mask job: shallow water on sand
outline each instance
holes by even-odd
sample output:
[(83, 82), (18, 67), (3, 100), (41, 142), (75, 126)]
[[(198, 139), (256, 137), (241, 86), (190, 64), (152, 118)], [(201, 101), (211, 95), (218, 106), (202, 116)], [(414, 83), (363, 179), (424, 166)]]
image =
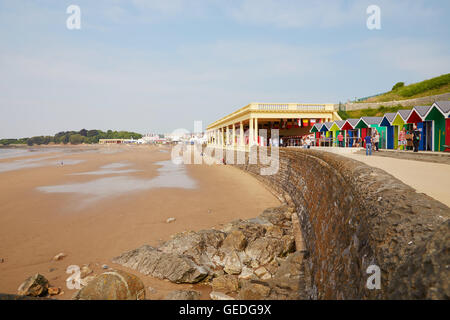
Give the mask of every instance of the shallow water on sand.
[[(159, 175), (151, 179), (146, 179), (128, 176), (105, 177), (86, 182), (51, 186), (41, 186), (36, 189), (46, 193), (75, 193), (83, 195), (90, 196), (89, 201), (102, 199), (106, 197), (117, 196), (132, 192), (147, 190), (157, 188), (174, 188), (193, 189), (197, 187), (197, 182), (188, 176), (184, 165), (179, 165), (175, 164), (170, 160), (155, 163), (163, 167), (157, 169)], [(114, 166), (117, 167), (119, 164), (110, 164), (102, 168)], [(123, 173), (124, 170), (114, 172), (117, 173)]]
[(121, 163), (112, 163), (108, 165), (102, 166), (99, 170), (70, 174), (73, 175), (101, 175), (120, 174), (129, 173), (141, 171), (142, 170), (130, 169), (119, 169), (125, 167), (132, 165), (129, 163), (119, 162)]
[[(14, 160), (10, 162), (0, 162), (0, 173), (3, 172), (32, 168), (47, 166), (52, 166), (52, 165), (56, 166), (63, 165), (72, 165), (80, 163), (85, 160), (75, 160), (71, 159), (63, 160), (58, 160), (58, 156), (49, 156), (47, 157), (36, 158), (28, 159), (24, 159)], [(51, 161), (49, 159), (55, 159)]]

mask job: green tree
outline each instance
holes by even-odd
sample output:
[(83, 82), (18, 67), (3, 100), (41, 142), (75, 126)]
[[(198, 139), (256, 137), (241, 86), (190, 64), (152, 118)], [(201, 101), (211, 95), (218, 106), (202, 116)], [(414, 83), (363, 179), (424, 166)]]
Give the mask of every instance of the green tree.
[(82, 136), (79, 134), (74, 134), (70, 136), (69, 140), (71, 144), (79, 144), (83, 142), (83, 136)]
[(400, 88), (404, 87), (405, 83), (403, 82), (399, 82), (397, 83), (392, 87), (392, 91), (394, 91)]

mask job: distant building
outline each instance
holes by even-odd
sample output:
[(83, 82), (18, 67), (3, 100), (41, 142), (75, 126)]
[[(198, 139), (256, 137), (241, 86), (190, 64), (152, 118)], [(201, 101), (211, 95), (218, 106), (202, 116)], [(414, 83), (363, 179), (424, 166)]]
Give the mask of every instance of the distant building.
[[(317, 123), (323, 123), (341, 119), (335, 110), (333, 104), (289, 103), (251, 103), (214, 122), (207, 127), (206, 137), (209, 144), (221, 146), (228, 146), (243, 148), (247, 148), (253, 145), (272, 145), (280, 142), (271, 140), (271, 129), (279, 129), (279, 138), (283, 139), (283, 143), (289, 145), (292, 139), (298, 139), (299, 136), (309, 135), (313, 125)], [(266, 137), (260, 134), (262, 129), (266, 129)]]
[(99, 144), (118, 144), (129, 143), (130, 140), (128, 139), (99, 139)]

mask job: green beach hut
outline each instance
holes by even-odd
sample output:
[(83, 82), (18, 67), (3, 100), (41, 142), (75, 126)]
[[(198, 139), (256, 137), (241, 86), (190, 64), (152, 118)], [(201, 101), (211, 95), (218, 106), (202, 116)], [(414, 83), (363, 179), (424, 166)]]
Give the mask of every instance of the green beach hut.
[(315, 145), (318, 146), (319, 146), (320, 132), (320, 130), (323, 124), (321, 123), (317, 123), (313, 125), (310, 131), (310, 133), (314, 133), (315, 141)]
[[(425, 121), (432, 121), (433, 141), (433, 151), (445, 151), (446, 129), (446, 120), (450, 113), (450, 101), (438, 101), (433, 104), (425, 116)], [(450, 134), (447, 131), (447, 135)]]

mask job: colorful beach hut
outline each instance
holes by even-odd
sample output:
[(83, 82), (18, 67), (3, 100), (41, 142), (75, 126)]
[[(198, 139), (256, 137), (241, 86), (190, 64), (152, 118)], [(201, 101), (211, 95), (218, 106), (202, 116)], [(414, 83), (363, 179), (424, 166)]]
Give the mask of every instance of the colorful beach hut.
[(323, 124), (321, 123), (317, 123), (313, 125), (310, 131), (312, 133), (314, 133), (315, 141), (315, 145), (318, 146), (319, 146), (320, 132), (320, 130)]
[(394, 126), (392, 124), (397, 114), (397, 113), (393, 112), (395, 113), (386, 113), (383, 117), (381, 123), (380, 121), (380, 126), (382, 126), (386, 128), (386, 138), (385, 145), (386, 149), (394, 149), (398, 147), (398, 131), (394, 130)]
[(394, 131), (396, 131), (397, 141), (395, 145), (395, 148), (399, 147), (398, 146), (398, 137), (401, 130), (405, 127), (407, 128), (407, 122), (406, 122), (411, 112), (411, 108), (407, 110), (400, 110), (397, 112), (395, 117), (393, 121), (392, 120), (392, 124), (394, 127)]
[(324, 122), (320, 130), (321, 134), (322, 133), (321, 137), (322, 136), (324, 143), (324, 145), (331, 146), (332, 138), (332, 132), (330, 131), (331, 127), (333, 124), (333, 122)]
[(333, 143), (334, 145), (338, 145), (337, 138), (340, 132), (342, 132), (344, 135), (344, 141), (346, 140), (345, 133), (346, 132), (342, 130), (342, 128), (346, 121), (344, 120), (335, 120), (330, 128), (331, 133), (332, 132)]
[(432, 151), (433, 147), (432, 140), (433, 142), (432, 125), (432, 121), (425, 121), (425, 116), (429, 110), (430, 110), (431, 106), (415, 106), (411, 111), (407, 119), (406, 123), (412, 123), (417, 125), (417, 129), (421, 131), (421, 138), (419, 144), (419, 150), (424, 151)]
[(356, 119), (350, 118), (351, 119), (347, 119), (342, 127), (342, 131), (343, 129), (346, 133), (347, 139), (347, 146), (352, 147), (354, 146), (358, 138), (358, 129), (355, 128), (358, 123), (360, 119)]
[[(386, 133), (386, 128), (381, 126), (380, 127), (381, 120), (382, 122), (383, 117), (362, 117), (360, 119), (355, 127), (356, 129), (360, 129), (360, 137), (363, 138), (367, 136), (365, 135), (371, 135), (373, 134), (373, 130), (377, 130), (380, 135), (380, 137), (379, 146), (383, 146), (385, 145)], [(365, 142), (364, 145), (365, 147)]]
[(443, 146), (445, 145), (450, 145), (446, 143), (449, 142), (450, 144), (450, 138), (448, 137), (450, 134), (450, 125), (448, 121), (450, 113), (450, 101), (439, 101), (434, 103), (428, 111), (425, 116), (425, 121), (432, 121), (433, 149), (435, 151), (450, 151), (450, 149)]

